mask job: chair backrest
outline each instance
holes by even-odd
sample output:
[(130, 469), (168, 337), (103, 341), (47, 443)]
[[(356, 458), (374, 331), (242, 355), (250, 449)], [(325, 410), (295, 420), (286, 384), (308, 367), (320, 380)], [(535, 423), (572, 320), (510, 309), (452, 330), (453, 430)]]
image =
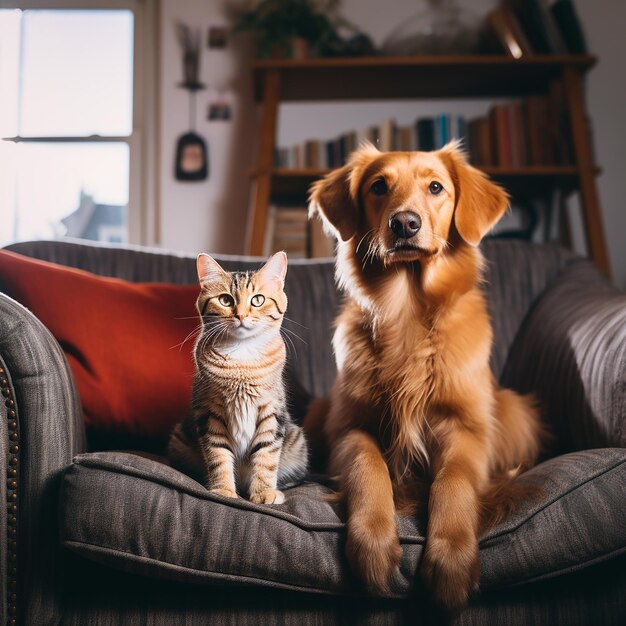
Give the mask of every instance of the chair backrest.
[[(494, 373), (500, 378), (510, 349), (521, 323), (537, 298), (572, 259), (572, 254), (554, 245), (540, 245), (517, 241), (486, 240), (482, 247), (486, 260), (484, 289), (486, 293), (494, 330), (494, 346), (491, 360)], [(333, 322), (342, 299), (335, 288), (333, 263), (329, 260), (294, 260), (290, 262), (286, 283), (286, 290), (289, 302), (285, 326), (292, 341), (289, 346), (290, 361), (293, 371), (303, 386), (315, 397), (327, 395), (335, 375), (335, 367), (331, 344)], [(193, 284), (197, 281), (194, 257), (144, 248), (120, 247), (64, 241), (41, 241), (12, 244), (8, 249), (30, 256), (78, 268), (98, 274), (140, 282), (167, 282), (181, 284)], [(254, 258), (215, 255), (227, 270), (258, 268), (262, 261)]]

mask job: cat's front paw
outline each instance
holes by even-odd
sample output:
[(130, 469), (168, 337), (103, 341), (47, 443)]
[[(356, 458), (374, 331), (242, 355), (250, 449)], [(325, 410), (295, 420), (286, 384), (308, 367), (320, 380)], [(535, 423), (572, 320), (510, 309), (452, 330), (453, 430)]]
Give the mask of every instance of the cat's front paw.
[(280, 504), (284, 503), (285, 499), (283, 492), (273, 489), (268, 489), (263, 491), (251, 493), (250, 497), (250, 501), (254, 503), (261, 504)]
[(239, 498), (238, 494), (234, 491), (226, 488), (216, 488), (208, 490), (211, 492), (211, 493), (222, 496), (230, 498)]

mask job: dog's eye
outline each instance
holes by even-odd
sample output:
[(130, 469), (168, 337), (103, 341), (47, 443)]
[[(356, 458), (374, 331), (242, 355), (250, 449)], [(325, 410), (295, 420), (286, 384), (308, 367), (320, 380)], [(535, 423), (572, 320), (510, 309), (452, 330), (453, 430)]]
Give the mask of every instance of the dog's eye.
[(443, 190), (443, 186), (437, 181), (432, 181), (429, 186), (429, 190), (433, 195), (437, 195)]
[(234, 305), (234, 301), (233, 297), (229, 294), (221, 294), (218, 298), (219, 303), (223, 306), (226, 307), (231, 307)]
[(265, 301), (265, 297), (261, 294), (255, 294), (251, 299), (251, 304), (256, 307), (260, 307), (264, 302)]
[(371, 191), (376, 195), (381, 196), (388, 192), (388, 188), (385, 179), (382, 178), (375, 180), (371, 187)]

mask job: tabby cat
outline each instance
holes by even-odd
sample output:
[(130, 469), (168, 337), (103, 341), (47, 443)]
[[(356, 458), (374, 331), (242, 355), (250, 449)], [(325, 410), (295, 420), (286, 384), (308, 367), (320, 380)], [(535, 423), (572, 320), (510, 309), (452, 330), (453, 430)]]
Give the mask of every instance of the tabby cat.
[(284, 502), (284, 494), (277, 489), (302, 480), (307, 470), (307, 445), (302, 429), (292, 422), (287, 409), (283, 373), (287, 353), (280, 331), (287, 303), (283, 288), (287, 265), (286, 253), (280, 252), (271, 257), (261, 269), (255, 272), (227, 272), (208, 254), (198, 255), (197, 268), (201, 289), (196, 304), (203, 326), (193, 350), (196, 368), (190, 416), (175, 427), (169, 442), (169, 455), (173, 465), (190, 474), (203, 475), (207, 489), (224, 496), (235, 498), (245, 492), (254, 503), (277, 504)]

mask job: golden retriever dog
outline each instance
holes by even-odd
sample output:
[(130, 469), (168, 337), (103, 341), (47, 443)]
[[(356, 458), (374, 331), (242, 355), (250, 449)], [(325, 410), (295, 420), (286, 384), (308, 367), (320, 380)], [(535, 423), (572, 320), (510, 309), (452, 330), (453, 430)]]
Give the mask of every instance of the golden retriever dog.
[(492, 333), (485, 297), (480, 288), (483, 259), (477, 245), (507, 210), (508, 194), (469, 164), (455, 142), (436, 152), (380, 152), (369, 144), (358, 149), (346, 165), (313, 184), (311, 191), (311, 213), (317, 212), (337, 239), (336, 278), (347, 297), (337, 321), (333, 342), (338, 371), (323, 426), (330, 454), (329, 469), (338, 479), (347, 517), (346, 555), (353, 570), (373, 592), (384, 593), (394, 576), (401, 556), (394, 504), (419, 499), (419, 484), (427, 483), (427, 538), (420, 571), (437, 602), (449, 609), (462, 607), (479, 582), (478, 538), (482, 530), (482, 508), (522, 466), (534, 463), (540, 449), (543, 430), (531, 400), (499, 387), (489, 367)]

